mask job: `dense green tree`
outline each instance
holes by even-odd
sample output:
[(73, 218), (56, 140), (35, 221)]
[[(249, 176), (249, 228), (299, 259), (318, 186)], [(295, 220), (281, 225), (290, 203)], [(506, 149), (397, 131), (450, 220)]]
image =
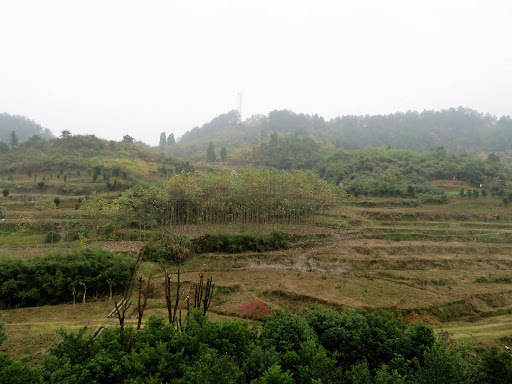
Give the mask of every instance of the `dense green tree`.
[(273, 132), (270, 136), (270, 144), (273, 148), (274, 147), (278, 145), (278, 136), (277, 132)]
[(64, 130), (62, 131), (61, 132), (61, 138), (67, 138), (71, 137), (71, 132), (68, 130)]
[(2, 195), (5, 197), (8, 197), (9, 193), (9, 189), (8, 188), (4, 188), (2, 191)]
[(174, 145), (176, 142), (175, 137), (173, 133), (171, 133), (167, 138), (167, 146)]
[(288, 371), (283, 372), (280, 365), (276, 364), (266, 370), (261, 377), (253, 381), (252, 383), (257, 384), (294, 384), (295, 382), (291, 373)]
[(15, 131), (13, 130), (12, 132), (11, 130), (10, 141), (11, 148), (14, 148), (18, 146), (19, 145), (19, 141)]
[(480, 383), (499, 384), (512, 383), (512, 358), (510, 354), (506, 352), (501, 352), (501, 354), (495, 345), (482, 355), (482, 359), (478, 371), (478, 379)]
[(304, 317), (291, 314), (288, 312), (279, 311), (274, 317), (270, 318), (266, 321), (262, 330), (262, 344), (269, 347), (274, 346), (278, 352), (283, 352), (298, 351), (302, 343), (309, 341), (317, 341), (317, 336), (314, 331), (309, 325)]
[(415, 382), (419, 384), (457, 384), (464, 383), (469, 377), (467, 364), (462, 361), (460, 354), (453, 352), (448, 352), (444, 346), (439, 341), (425, 351), (423, 357), (424, 362), (417, 370), (415, 376)]
[(0, 153), (5, 153), (9, 151), (9, 146), (5, 143), (1, 141), (0, 142)]
[(216, 160), (216, 156), (214, 147), (213, 142), (210, 141), (207, 151), (207, 155), (206, 157), (208, 162), (215, 162)]
[(129, 135), (124, 135), (122, 141), (123, 143), (132, 144), (134, 143), (134, 138)]
[(222, 147), (220, 153), (221, 161), (224, 162), (227, 156), (227, 151), (225, 147)]
[(166, 137), (166, 133), (164, 132), (163, 131), (160, 135), (159, 145), (162, 149), (163, 148), (167, 145)]
[(496, 163), (500, 161), (500, 157), (494, 154), (495, 153), (490, 153), (488, 156), (487, 160), (493, 163)]

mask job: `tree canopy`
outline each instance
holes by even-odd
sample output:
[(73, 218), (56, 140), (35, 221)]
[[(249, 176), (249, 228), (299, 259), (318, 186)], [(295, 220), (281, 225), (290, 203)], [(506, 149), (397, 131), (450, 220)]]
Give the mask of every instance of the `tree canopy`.
[[(435, 335), (431, 328), (418, 324), (407, 325), (385, 312), (362, 314), (352, 311), (345, 313), (330, 312), (319, 308), (313, 308), (303, 315), (280, 312), (264, 320), (261, 330), (251, 329), (248, 323), (237, 320), (213, 321), (195, 309), (187, 316), (185, 329), (181, 333), (161, 317), (150, 317), (145, 328), (138, 332), (128, 329), (120, 334), (117, 330), (107, 329), (98, 337), (91, 336), (83, 329), (77, 333), (61, 333), (62, 341), (47, 351), (40, 366), (31, 367), (0, 355), (0, 383), (34, 382), (57, 383), (85, 382), (106, 383), (241, 383), (263, 384), (268, 383), (329, 383), (460, 384), (509, 383), (512, 379), (512, 362), (509, 354), (493, 348), (482, 355), (480, 360), (464, 359), (458, 351), (445, 346)], [(6, 338), (0, 329), (0, 343)]]

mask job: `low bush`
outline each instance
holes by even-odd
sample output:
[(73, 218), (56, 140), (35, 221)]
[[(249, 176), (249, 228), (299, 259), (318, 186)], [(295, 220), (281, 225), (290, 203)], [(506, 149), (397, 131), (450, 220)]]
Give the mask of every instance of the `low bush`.
[(53, 244), (58, 242), (61, 240), (61, 236), (57, 232), (53, 231), (51, 231), (47, 233), (44, 239), (44, 243), (49, 244)]
[(217, 252), (234, 253), (251, 251), (262, 252), (279, 249), (283, 249), (289, 247), (289, 240), (288, 235), (282, 232), (276, 231), (268, 235), (261, 235), (248, 233), (236, 234), (222, 234), (214, 235), (208, 234), (193, 240), (194, 250), (199, 253), (204, 252)]
[(185, 260), (191, 253), (191, 246), (192, 244), (189, 238), (185, 235), (168, 234), (157, 240), (153, 240), (146, 243), (142, 250), (145, 259), (156, 262), (166, 262), (164, 261), (179, 262)]
[(247, 304), (241, 306), (240, 311), (243, 317), (248, 318), (254, 320), (262, 320), (268, 317), (272, 316), (273, 312), (271, 308), (264, 302), (260, 300), (254, 300)]

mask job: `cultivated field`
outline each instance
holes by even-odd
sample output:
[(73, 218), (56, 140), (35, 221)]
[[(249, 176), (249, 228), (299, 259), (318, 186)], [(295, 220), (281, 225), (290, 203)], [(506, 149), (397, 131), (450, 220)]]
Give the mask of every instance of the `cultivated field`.
[[(454, 338), (475, 345), (512, 345), (512, 207), (505, 205), (500, 197), (461, 198), (458, 193), (462, 183), (435, 182), (448, 193), (448, 204), (423, 204), (417, 199), (362, 197), (345, 199), (336, 209), (307, 219), (308, 223), (301, 225), (273, 225), (177, 226), (170, 229), (175, 232), (195, 237), (205, 233), (232, 232), (248, 232), (269, 233), (277, 228), (291, 236), (291, 248), (272, 252), (227, 254), (211, 253), (191, 256), (181, 265), (184, 297), (191, 294), (192, 285), (199, 280), (199, 274), (213, 277), (216, 289), (209, 313), (214, 318), (241, 317), (240, 306), (257, 299), (268, 303), (271, 308), (302, 310), (314, 304), (342, 311), (352, 308), (365, 311), (383, 308), (405, 318), (407, 322), (420, 321), (452, 333)], [(46, 348), (59, 339), (58, 328), (75, 331), (84, 326), (94, 329), (100, 325), (114, 326), (117, 321), (106, 318), (113, 306), (106, 296), (94, 299), (91, 295), (86, 304), (78, 302), (73, 307), (71, 293), (69, 304), (28, 308), (0, 310), (0, 321), (5, 322), (8, 339), (1, 347), (4, 352), (38, 361)], [(73, 247), (100, 246), (120, 252), (127, 257), (135, 257), (143, 242), (102, 241), (97, 243), (79, 240), (43, 245), (44, 234), (34, 230), (41, 222), (66, 221), (73, 213), (81, 193), (63, 194), (60, 209), (35, 210), (36, 199), (42, 195), (36, 191), (16, 191), (11, 188), (11, 194), (0, 203), (7, 218), (0, 225), (0, 258), (21, 257), (26, 259), (44, 255), (55, 249), (69, 249)], [(176, 273), (178, 264), (164, 265), (143, 261), (136, 275), (153, 276), (152, 289), (144, 319), (153, 314), (166, 315), (162, 273), (167, 268)], [(136, 324), (136, 304), (129, 311), (128, 325)], [(4, 182), (0, 187), (13, 184)]]

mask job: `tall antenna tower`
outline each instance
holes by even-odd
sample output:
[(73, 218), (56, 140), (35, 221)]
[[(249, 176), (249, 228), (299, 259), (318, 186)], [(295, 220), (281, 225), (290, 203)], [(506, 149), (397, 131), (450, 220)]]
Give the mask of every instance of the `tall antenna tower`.
[(238, 111), (240, 116), (240, 121), (242, 121), (242, 107), (243, 95), (241, 91), (240, 90), (237, 94), (238, 107)]

